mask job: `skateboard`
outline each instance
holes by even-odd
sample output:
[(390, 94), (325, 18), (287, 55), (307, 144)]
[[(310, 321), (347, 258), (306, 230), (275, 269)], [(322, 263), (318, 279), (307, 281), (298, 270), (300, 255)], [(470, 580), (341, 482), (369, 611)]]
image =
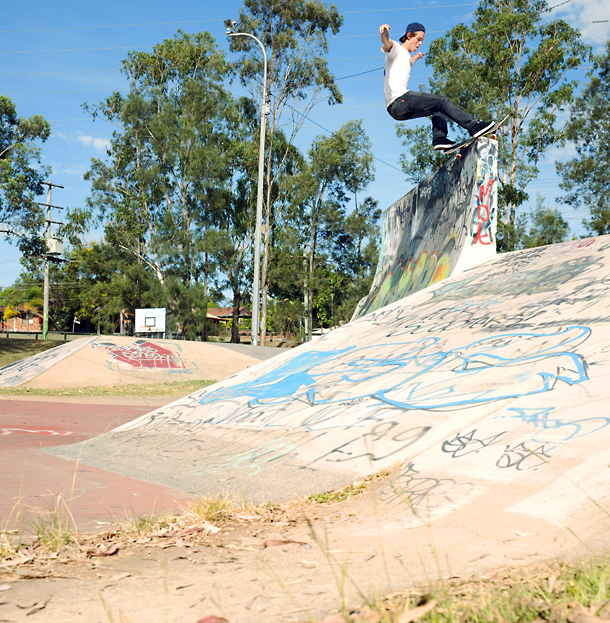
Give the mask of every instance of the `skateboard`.
[(480, 137), (490, 135), (495, 140), (497, 131), (504, 122), (508, 119), (510, 115), (506, 115), (504, 118), (499, 121), (491, 128), (488, 131), (476, 138), (470, 137), (464, 140), (457, 143), (451, 147), (445, 150), (443, 150), (445, 154), (451, 154), (457, 152), (456, 157), (461, 158), (461, 150), (468, 146)]

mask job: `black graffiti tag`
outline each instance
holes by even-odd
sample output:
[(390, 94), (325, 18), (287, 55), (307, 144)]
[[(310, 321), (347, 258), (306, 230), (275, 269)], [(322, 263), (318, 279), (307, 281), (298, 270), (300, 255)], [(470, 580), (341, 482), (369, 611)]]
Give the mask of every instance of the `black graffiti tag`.
[(522, 442), (511, 448), (508, 444), (501, 457), (496, 461), (496, 466), (502, 469), (513, 468), (522, 471), (529, 469), (534, 469), (542, 465), (551, 458), (549, 452), (552, 448), (546, 449), (544, 443), (536, 448), (529, 448)]
[(392, 505), (402, 504), (410, 508), (415, 512), (418, 507), (424, 507), (428, 509), (436, 508), (448, 504), (455, 504), (459, 499), (463, 499), (469, 496), (475, 488), (472, 482), (459, 483), (451, 478), (439, 478), (421, 475), (419, 471), (414, 468), (414, 464), (410, 462), (405, 467), (400, 474), (390, 480), (387, 486), (380, 490), (380, 497), (385, 504)]
[(505, 431), (485, 439), (475, 439), (476, 428), (465, 434), (457, 433), (453, 438), (442, 443), (442, 451), (449, 454), (454, 458), (459, 458), (468, 454), (478, 452), (484, 448), (499, 442), (499, 438), (507, 432)]

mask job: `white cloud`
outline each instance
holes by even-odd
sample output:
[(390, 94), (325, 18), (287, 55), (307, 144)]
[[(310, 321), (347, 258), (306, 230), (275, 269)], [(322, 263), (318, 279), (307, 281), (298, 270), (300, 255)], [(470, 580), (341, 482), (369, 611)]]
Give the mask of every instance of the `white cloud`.
[(77, 141), (86, 146), (92, 146), (94, 150), (100, 152), (104, 152), (110, 145), (110, 141), (106, 139), (102, 138), (98, 138), (87, 135), (81, 134), (76, 137)]
[[(610, 37), (610, 2), (597, 0), (571, 0), (570, 2), (560, 7), (552, 13), (552, 17), (560, 17), (574, 27), (580, 30), (584, 41), (593, 46), (597, 54), (603, 51), (606, 42)], [(550, 2), (551, 6), (555, 3)]]
[(105, 138), (96, 137), (78, 132), (67, 134), (55, 131), (54, 136), (63, 140), (71, 144), (79, 143), (87, 147), (92, 147), (97, 152), (104, 152), (110, 145), (109, 139)]
[(87, 171), (89, 170), (89, 166), (85, 165), (80, 165), (65, 166), (59, 165), (53, 169), (58, 173), (62, 173), (66, 175), (74, 175), (82, 178)]

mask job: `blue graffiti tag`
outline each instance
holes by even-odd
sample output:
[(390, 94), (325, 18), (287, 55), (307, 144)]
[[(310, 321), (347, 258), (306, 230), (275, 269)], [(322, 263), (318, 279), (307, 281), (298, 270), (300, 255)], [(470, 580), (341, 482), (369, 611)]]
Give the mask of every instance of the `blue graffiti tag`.
[(549, 408), (511, 408), (507, 410), (518, 414), (510, 416), (525, 423), (532, 424), (541, 430), (530, 437), (533, 442), (542, 444), (547, 443), (563, 443), (578, 437), (585, 436), (596, 432), (610, 424), (610, 418), (604, 417), (583, 418), (569, 421), (565, 421), (557, 417), (550, 417), (554, 407)]
[[(440, 338), (430, 337), (407, 342), (377, 344), (360, 348), (353, 347), (336, 351), (310, 351), (299, 355), (258, 377), (245, 382), (208, 391), (199, 400), (203, 406), (235, 401), (244, 406), (241, 423), (256, 419), (256, 413), (275, 405), (282, 408), (279, 415), (287, 426), (288, 406), (298, 407), (378, 402), (402, 410), (465, 407), (551, 391), (559, 382), (572, 386), (588, 379), (585, 359), (574, 351), (592, 333), (587, 327), (574, 326), (555, 333), (508, 333), (477, 340), (457, 348), (443, 350)], [(217, 410), (218, 418), (210, 413), (190, 423), (217, 423), (225, 417)], [(275, 425), (271, 415), (264, 425)], [(380, 353), (392, 353), (382, 357)]]

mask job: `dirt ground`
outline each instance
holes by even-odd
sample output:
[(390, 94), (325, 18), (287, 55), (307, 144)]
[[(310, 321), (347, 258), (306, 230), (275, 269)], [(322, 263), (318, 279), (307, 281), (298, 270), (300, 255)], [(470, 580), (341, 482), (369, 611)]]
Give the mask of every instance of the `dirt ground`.
[(518, 566), (585, 555), (592, 542), (582, 549), (565, 529), (549, 530), (541, 523), (534, 532), (525, 532), (517, 520), (512, 526), (496, 525), (485, 534), (485, 518), (472, 522), (471, 535), (452, 528), (450, 519), (414, 527), (409, 509), (401, 515), (379, 515), (376, 490), (385, 482), (381, 479), (367, 484), (365, 492), (337, 504), (304, 500), (272, 508), (262, 507), (236, 510), (224, 518), (208, 521), (187, 508), (181, 516), (167, 516), (152, 527), (145, 516), (129, 524), (100, 523), (100, 535), (75, 535), (71, 543), (52, 553), (37, 542), (24, 547), (11, 559), (0, 563), (0, 622), (31, 621), (53, 623), (70, 621), (138, 623), (171, 622), (294, 622), (319, 621), (378, 597), (443, 578), (482, 574), (503, 566)]

